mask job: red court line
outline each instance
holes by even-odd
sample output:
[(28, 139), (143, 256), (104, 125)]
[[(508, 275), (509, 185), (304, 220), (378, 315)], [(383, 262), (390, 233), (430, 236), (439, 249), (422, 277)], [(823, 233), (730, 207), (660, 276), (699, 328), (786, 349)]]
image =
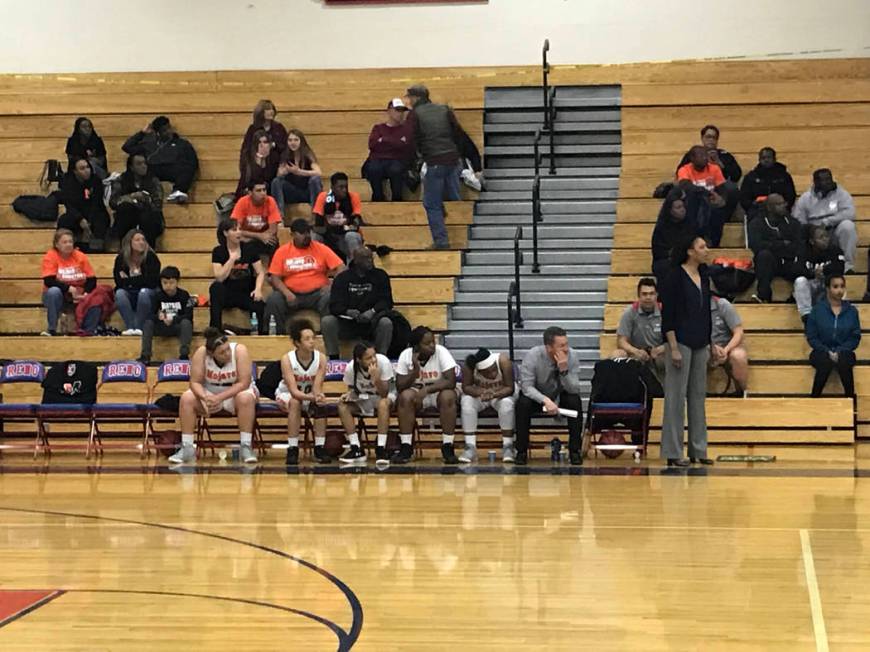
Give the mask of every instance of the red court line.
[(0, 627), (7, 625), (41, 607), (64, 594), (64, 590), (6, 590), (0, 589)]

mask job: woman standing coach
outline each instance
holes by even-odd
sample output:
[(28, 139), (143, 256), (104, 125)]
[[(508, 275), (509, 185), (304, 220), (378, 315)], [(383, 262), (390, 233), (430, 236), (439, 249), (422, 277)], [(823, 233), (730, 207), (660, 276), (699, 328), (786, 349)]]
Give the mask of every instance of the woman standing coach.
[(662, 332), (668, 348), (665, 356), (664, 411), (662, 430), (661, 456), (667, 459), (669, 466), (687, 467), (690, 462), (682, 457), (684, 410), (688, 412), (689, 453), (692, 463), (713, 464), (707, 456), (707, 433), (705, 407), (707, 367), (710, 354), (712, 324), (710, 283), (706, 265), (709, 253), (707, 243), (702, 237), (694, 236), (685, 239), (672, 250), (672, 268), (661, 289), (662, 311)]

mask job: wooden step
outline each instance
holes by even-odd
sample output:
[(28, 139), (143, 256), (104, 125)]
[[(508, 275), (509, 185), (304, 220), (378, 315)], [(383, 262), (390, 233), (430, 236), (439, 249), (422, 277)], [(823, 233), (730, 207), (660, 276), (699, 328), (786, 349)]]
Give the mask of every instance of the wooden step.
[[(614, 303), (629, 303), (635, 301), (637, 297), (637, 287), (638, 277), (626, 276), (611, 276), (608, 280), (608, 287), (607, 302)], [(791, 297), (793, 290), (793, 284), (781, 278), (775, 278), (772, 285), (774, 303), (784, 303)], [(865, 282), (863, 276), (849, 276), (847, 283), (850, 289), (849, 296), (858, 298), (863, 295)], [(736, 302), (741, 304), (751, 302), (751, 296), (756, 290), (756, 284), (754, 283), (749, 289), (737, 296)]]
[[(647, 199), (620, 199), (617, 203), (617, 222), (642, 222), (655, 223), (663, 200), (651, 198), (653, 187), (649, 191)], [(856, 208), (856, 218), (858, 222), (870, 220), (870, 197), (866, 196), (853, 196)], [(870, 195), (870, 190), (866, 193)]]

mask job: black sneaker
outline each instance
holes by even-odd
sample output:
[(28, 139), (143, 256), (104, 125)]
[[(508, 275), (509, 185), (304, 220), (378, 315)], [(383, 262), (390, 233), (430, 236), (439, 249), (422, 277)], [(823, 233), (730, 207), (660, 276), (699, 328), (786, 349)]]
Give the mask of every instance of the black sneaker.
[(413, 459), (413, 449), (411, 444), (402, 443), (399, 450), (391, 457), (391, 463), (396, 464), (407, 464)]
[(297, 446), (293, 446), (287, 448), (285, 463), (286, 466), (294, 466), (298, 465), (299, 461), (299, 449)]
[(459, 463), (458, 457), (456, 455), (454, 449), (454, 445), (451, 443), (445, 443), (441, 445), (441, 450), (444, 463), (450, 465), (454, 465)]
[(528, 451), (517, 451), (515, 456), (514, 463), (515, 465), (524, 466), (528, 464)]
[(570, 450), (569, 453), (570, 465), (583, 465), (582, 453), (578, 450)]
[(142, 355), (136, 360), (139, 362), (145, 365), (146, 366), (150, 365), (152, 359), (148, 356)]
[(346, 464), (364, 464), (366, 461), (366, 454), (358, 445), (352, 445), (349, 450), (339, 457), (339, 461)]
[(387, 452), (386, 447), (382, 447), (378, 446), (376, 449), (376, 465), (381, 466), (389, 465), (390, 461), (390, 458)]
[(326, 452), (324, 446), (314, 446), (314, 457), (316, 462), (320, 464), (329, 464), (333, 462), (333, 458), (328, 454)]

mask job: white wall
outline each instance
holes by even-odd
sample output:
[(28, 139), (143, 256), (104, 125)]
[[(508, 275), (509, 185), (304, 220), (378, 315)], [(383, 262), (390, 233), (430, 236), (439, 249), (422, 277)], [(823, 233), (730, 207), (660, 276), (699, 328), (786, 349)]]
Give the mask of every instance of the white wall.
[(328, 7), (318, 0), (0, 0), (4, 24), (0, 47), (0, 73), (385, 67), (534, 64), (539, 61), (542, 40), (549, 37), (553, 63), (612, 63), (712, 57), (823, 56), (870, 56), (870, 0), (489, 0), (489, 4)]

